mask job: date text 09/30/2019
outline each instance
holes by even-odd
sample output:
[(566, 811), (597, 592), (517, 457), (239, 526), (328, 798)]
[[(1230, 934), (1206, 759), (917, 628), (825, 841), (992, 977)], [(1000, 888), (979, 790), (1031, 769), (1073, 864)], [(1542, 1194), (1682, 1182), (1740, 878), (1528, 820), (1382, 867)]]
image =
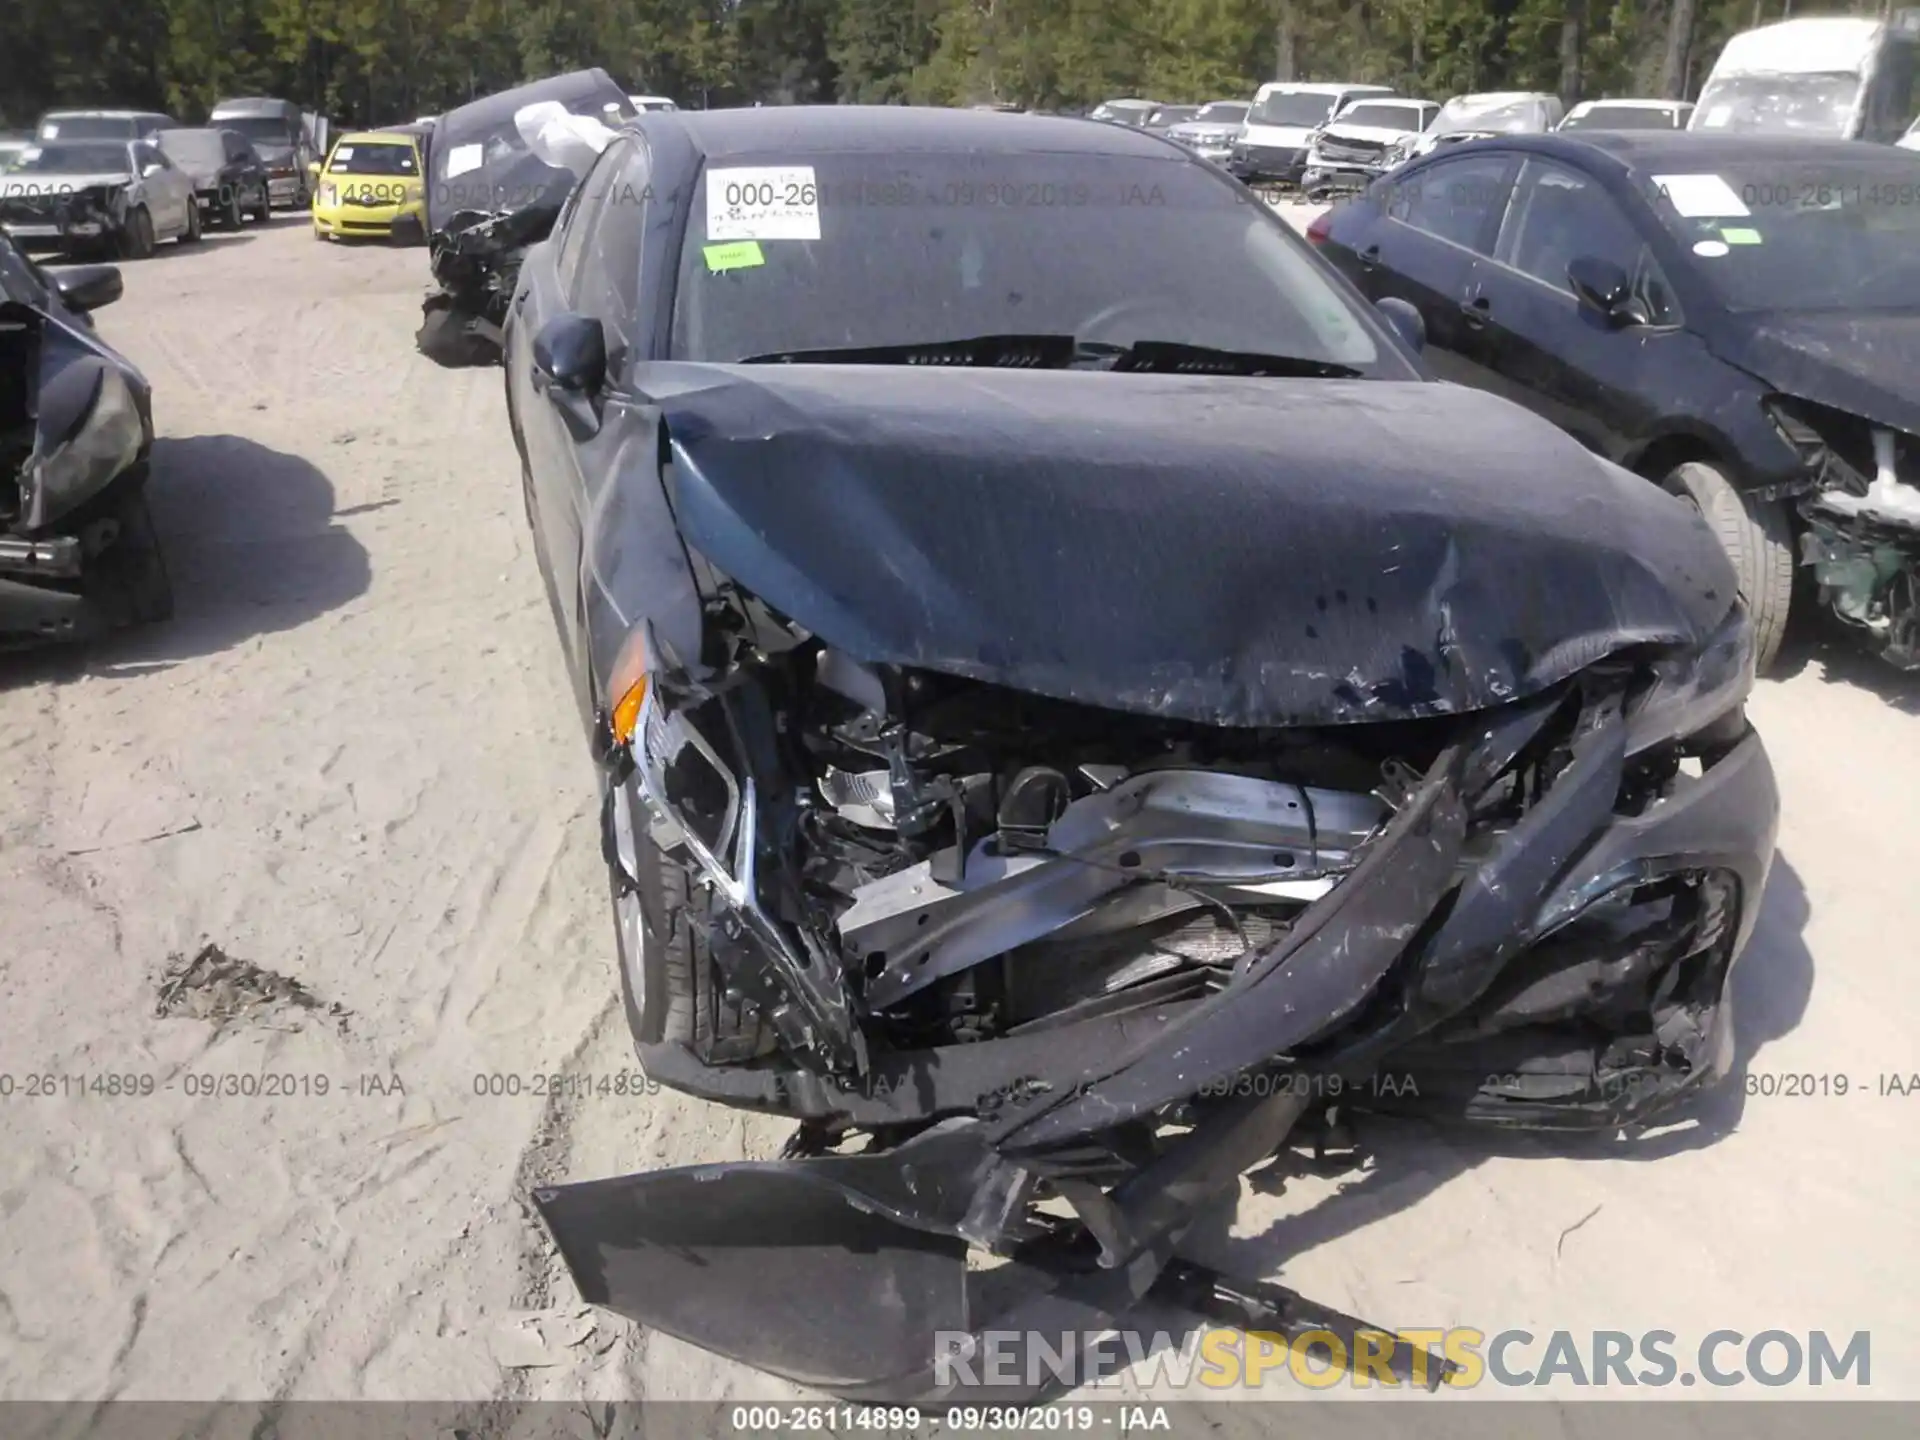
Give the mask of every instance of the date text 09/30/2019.
[(1056, 1402), (1031, 1405), (955, 1405), (929, 1410), (914, 1406), (867, 1406), (851, 1404), (733, 1405), (727, 1416), (729, 1431), (739, 1434), (842, 1433), (852, 1432), (925, 1436), (981, 1432), (1062, 1433), (1164, 1431), (1172, 1429), (1166, 1406), (1152, 1403), (1093, 1405)]

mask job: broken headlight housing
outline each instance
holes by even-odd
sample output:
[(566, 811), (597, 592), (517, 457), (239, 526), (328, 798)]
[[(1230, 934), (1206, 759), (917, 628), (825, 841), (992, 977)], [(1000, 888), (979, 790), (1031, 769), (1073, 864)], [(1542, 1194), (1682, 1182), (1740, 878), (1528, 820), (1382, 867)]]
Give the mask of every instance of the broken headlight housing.
[[(41, 427), (43, 451), (24, 468), (22, 490), (25, 529), (35, 531), (77, 507), (137, 460), (145, 435), (139, 406), (130, 386), (116, 368), (101, 361), (87, 361), (63, 371), (41, 396)], [(52, 436), (65, 436), (56, 443), (47, 443)]]
[(1744, 729), (1743, 708), (1755, 680), (1755, 651), (1752, 625), (1743, 604), (1736, 602), (1718, 629), (1698, 649), (1667, 654), (1649, 663), (1651, 680), (1630, 711), (1629, 755), (1663, 744), (1687, 741), (1704, 750), (1737, 740)]

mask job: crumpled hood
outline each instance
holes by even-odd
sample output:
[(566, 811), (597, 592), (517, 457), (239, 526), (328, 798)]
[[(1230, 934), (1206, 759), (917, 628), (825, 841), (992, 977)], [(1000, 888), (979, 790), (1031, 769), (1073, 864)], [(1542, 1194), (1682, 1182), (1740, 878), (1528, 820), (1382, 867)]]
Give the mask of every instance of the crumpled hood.
[(1755, 375), (1776, 390), (1863, 417), (1869, 421), (1920, 436), (1920, 313), (1775, 312), (1751, 316), (1737, 327), (1723, 346), (1721, 358)]
[(662, 363), (638, 367), (635, 383), (659, 404), (674, 447), (669, 493), (684, 538), (724, 573), (835, 647), (861, 660), (939, 670), (1071, 701), (1214, 724), (1284, 726), (1409, 718), (1479, 709), (1542, 689), (1624, 645), (1703, 639), (1733, 603), (1734, 574), (1698, 514), (1501, 398), (1440, 384), (854, 366), (729, 366)]
[(30, 174), (21, 173), (0, 176), (0, 199), (53, 197), (60, 198), (86, 190), (127, 186), (133, 183), (133, 177), (124, 173), (48, 173), (37, 172)]
[(1335, 122), (1325, 127), (1319, 134), (1319, 140), (1348, 141), (1371, 144), (1386, 145), (1422, 132), (1410, 126), (1385, 126), (1346, 124)]

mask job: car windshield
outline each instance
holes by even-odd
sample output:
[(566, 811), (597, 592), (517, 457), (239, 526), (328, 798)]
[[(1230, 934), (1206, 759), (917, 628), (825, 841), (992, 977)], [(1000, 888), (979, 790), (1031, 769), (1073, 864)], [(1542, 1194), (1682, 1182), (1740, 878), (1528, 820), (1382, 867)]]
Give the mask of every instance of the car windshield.
[(1561, 128), (1567, 130), (1587, 129), (1626, 130), (1650, 129), (1669, 130), (1677, 128), (1675, 111), (1668, 108), (1647, 106), (1601, 105), (1583, 114), (1570, 117)]
[(1411, 131), (1420, 129), (1420, 112), (1416, 107), (1365, 102), (1354, 105), (1341, 113), (1336, 119), (1337, 124)]
[[(1325, 275), (1312, 251), (1264, 206), (1247, 202), (1236, 186), (1205, 168), (1138, 157), (1025, 154), (996, 155), (819, 155), (797, 173), (769, 174), (779, 157), (755, 158), (750, 169), (708, 168), (692, 197), (676, 295), (673, 354), (679, 358), (723, 363), (782, 353), (916, 346), (1010, 335), (1063, 337), (1108, 349), (1150, 342), (1285, 357), (1409, 379), (1399, 357), (1381, 352), (1350, 301)], [(711, 229), (713, 205), (738, 204), (757, 191), (786, 233), (819, 237), (745, 240), (736, 228)]]
[(1744, 74), (1712, 78), (1698, 99), (1693, 124), (1698, 129), (1759, 133), (1845, 135), (1853, 109), (1861, 97), (1864, 81), (1858, 73)]
[(416, 156), (412, 146), (395, 142), (352, 141), (340, 143), (335, 149), (327, 167), (328, 174), (383, 176), (415, 176), (419, 173)]
[(1441, 108), (1428, 133), (1439, 135), (1466, 130), (1505, 133), (1521, 133), (1544, 128), (1545, 116), (1540, 103), (1531, 97), (1499, 99), (1481, 96), (1464, 96), (1450, 100)]
[(1186, 122), (1194, 118), (1198, 112), (1197, 107), (1185, 106), (1171, 106), (1160, 108), (1151, 113), (1148, 124), (1165, 127)]
[(82, 140), (95, 139), (132, 138), (136, 132), (135, 122), (128, 117), (71, 115), (53, 115), (42, 121), (38, 133), (44, 139)]
[(201, 164), (219, 167), (225, 164), (224, 144), (218, 130), (162, 131), (156, 138), (160, 148), (177, 163)]
[(1237, 125), (1244, 121), (1249, 107), (1245, 102), (1213, 102), (1201, 107), (1192, 118), (1194, 124), (1207, 124)]
[(20, 174), (131, 174), (133, 169), (126, 143), (100, 141), (71, 143), (62, 141), (31, 146), (22, 151), (14, 168)]
[(1251, 106), (1246, 118), (1248, 124), (1286, 126), (1315, 126), (1325, 121), (1331, 113), (1337, 97), (1323, 92), (1278, 91), (1271, 93)]
[(1694, 264), (1730, 308), (1743, 311), (1802, 310), (1865, 311), (1920, 310), (1920, 158), (1892, 147), (1874, 147), (1866, 158), (1839, 160), (1824, 154), (1812, 162), (1783, 154), (1779, 159), (1718, 166), (1713, 172), (1657, 175), (1645, 181), (1656, 210), (1694, 258)]
[(1090, 113), (1090, 119), (1115, 120), (1130, 124), (1139, 124), (1152, 114), (1154, 107), (1146, 103), (1121, 101), (1099, 105)]
[(293, 131), (288, 121), (282, 117), (268, 116), (245, 116), (241, 117), (218, 117), (218, 127), (234, 130), (255, 143), (264, 142), (287, 146), (293, 144)]

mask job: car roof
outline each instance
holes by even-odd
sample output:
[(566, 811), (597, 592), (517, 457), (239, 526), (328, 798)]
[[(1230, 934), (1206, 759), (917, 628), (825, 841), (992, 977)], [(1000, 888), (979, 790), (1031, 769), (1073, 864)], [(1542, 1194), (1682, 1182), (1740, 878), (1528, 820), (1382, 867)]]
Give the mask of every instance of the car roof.
[[(1500, 136), (1485, 143), (1574, 157), (1583, 152), (1601, 152), (1630, 169), (1677, 168), (1676, 173), (1696, 171), (1718, 164), (1815, 162), (1884, 159), (1887, 153), (1900, 154), (1896, 146), (1865, 146), (1859, 140), (1793, 135), (1720, 134), (1693, 131), (1639, 130), (1622, 131), (1584, 130), (1549, 134)], [(1909, 158), (1891, 163), (1920, 164), (1908, 151)]]
[(1079, 118), (909, 106), (820, 105), (647, 113), (637, 123), (643, 126), (678, 125), (706, 158), (719, 160), (771, 151), (786, 154), (850, 152), (885, 154), (909, 152), (954, 153), (987, 152), (1080, 153), (1187, 161), (1185, 152), (1154, 135)]
[(149, 117), (172, 118), (159, 111), (132, 109), (58, 109), (44, 112), (41, 119), (76, 118), (144, 118)]
[(1588, 112), (1599, 107), (1667, 109), (1691, 106), (1693, 102), (1675, 99), (1645, 98), (1606, 98), (1582, 101), (1573, 107), (1573, 111)]
[(392, 129), (349, 132), (338, 137), (336, 144), (353, 143), (375, 144), (382, 143), (405, 145), (410, 144), (418, 137), (415, 133)]
[(205, 126), (180, 126), (166, 127), (154, 132), (155, 137), (162, 137), (172, 135), (217, 135), (225, 133), (239, 133), (229, 131), (227, 127), (215, 125)]

